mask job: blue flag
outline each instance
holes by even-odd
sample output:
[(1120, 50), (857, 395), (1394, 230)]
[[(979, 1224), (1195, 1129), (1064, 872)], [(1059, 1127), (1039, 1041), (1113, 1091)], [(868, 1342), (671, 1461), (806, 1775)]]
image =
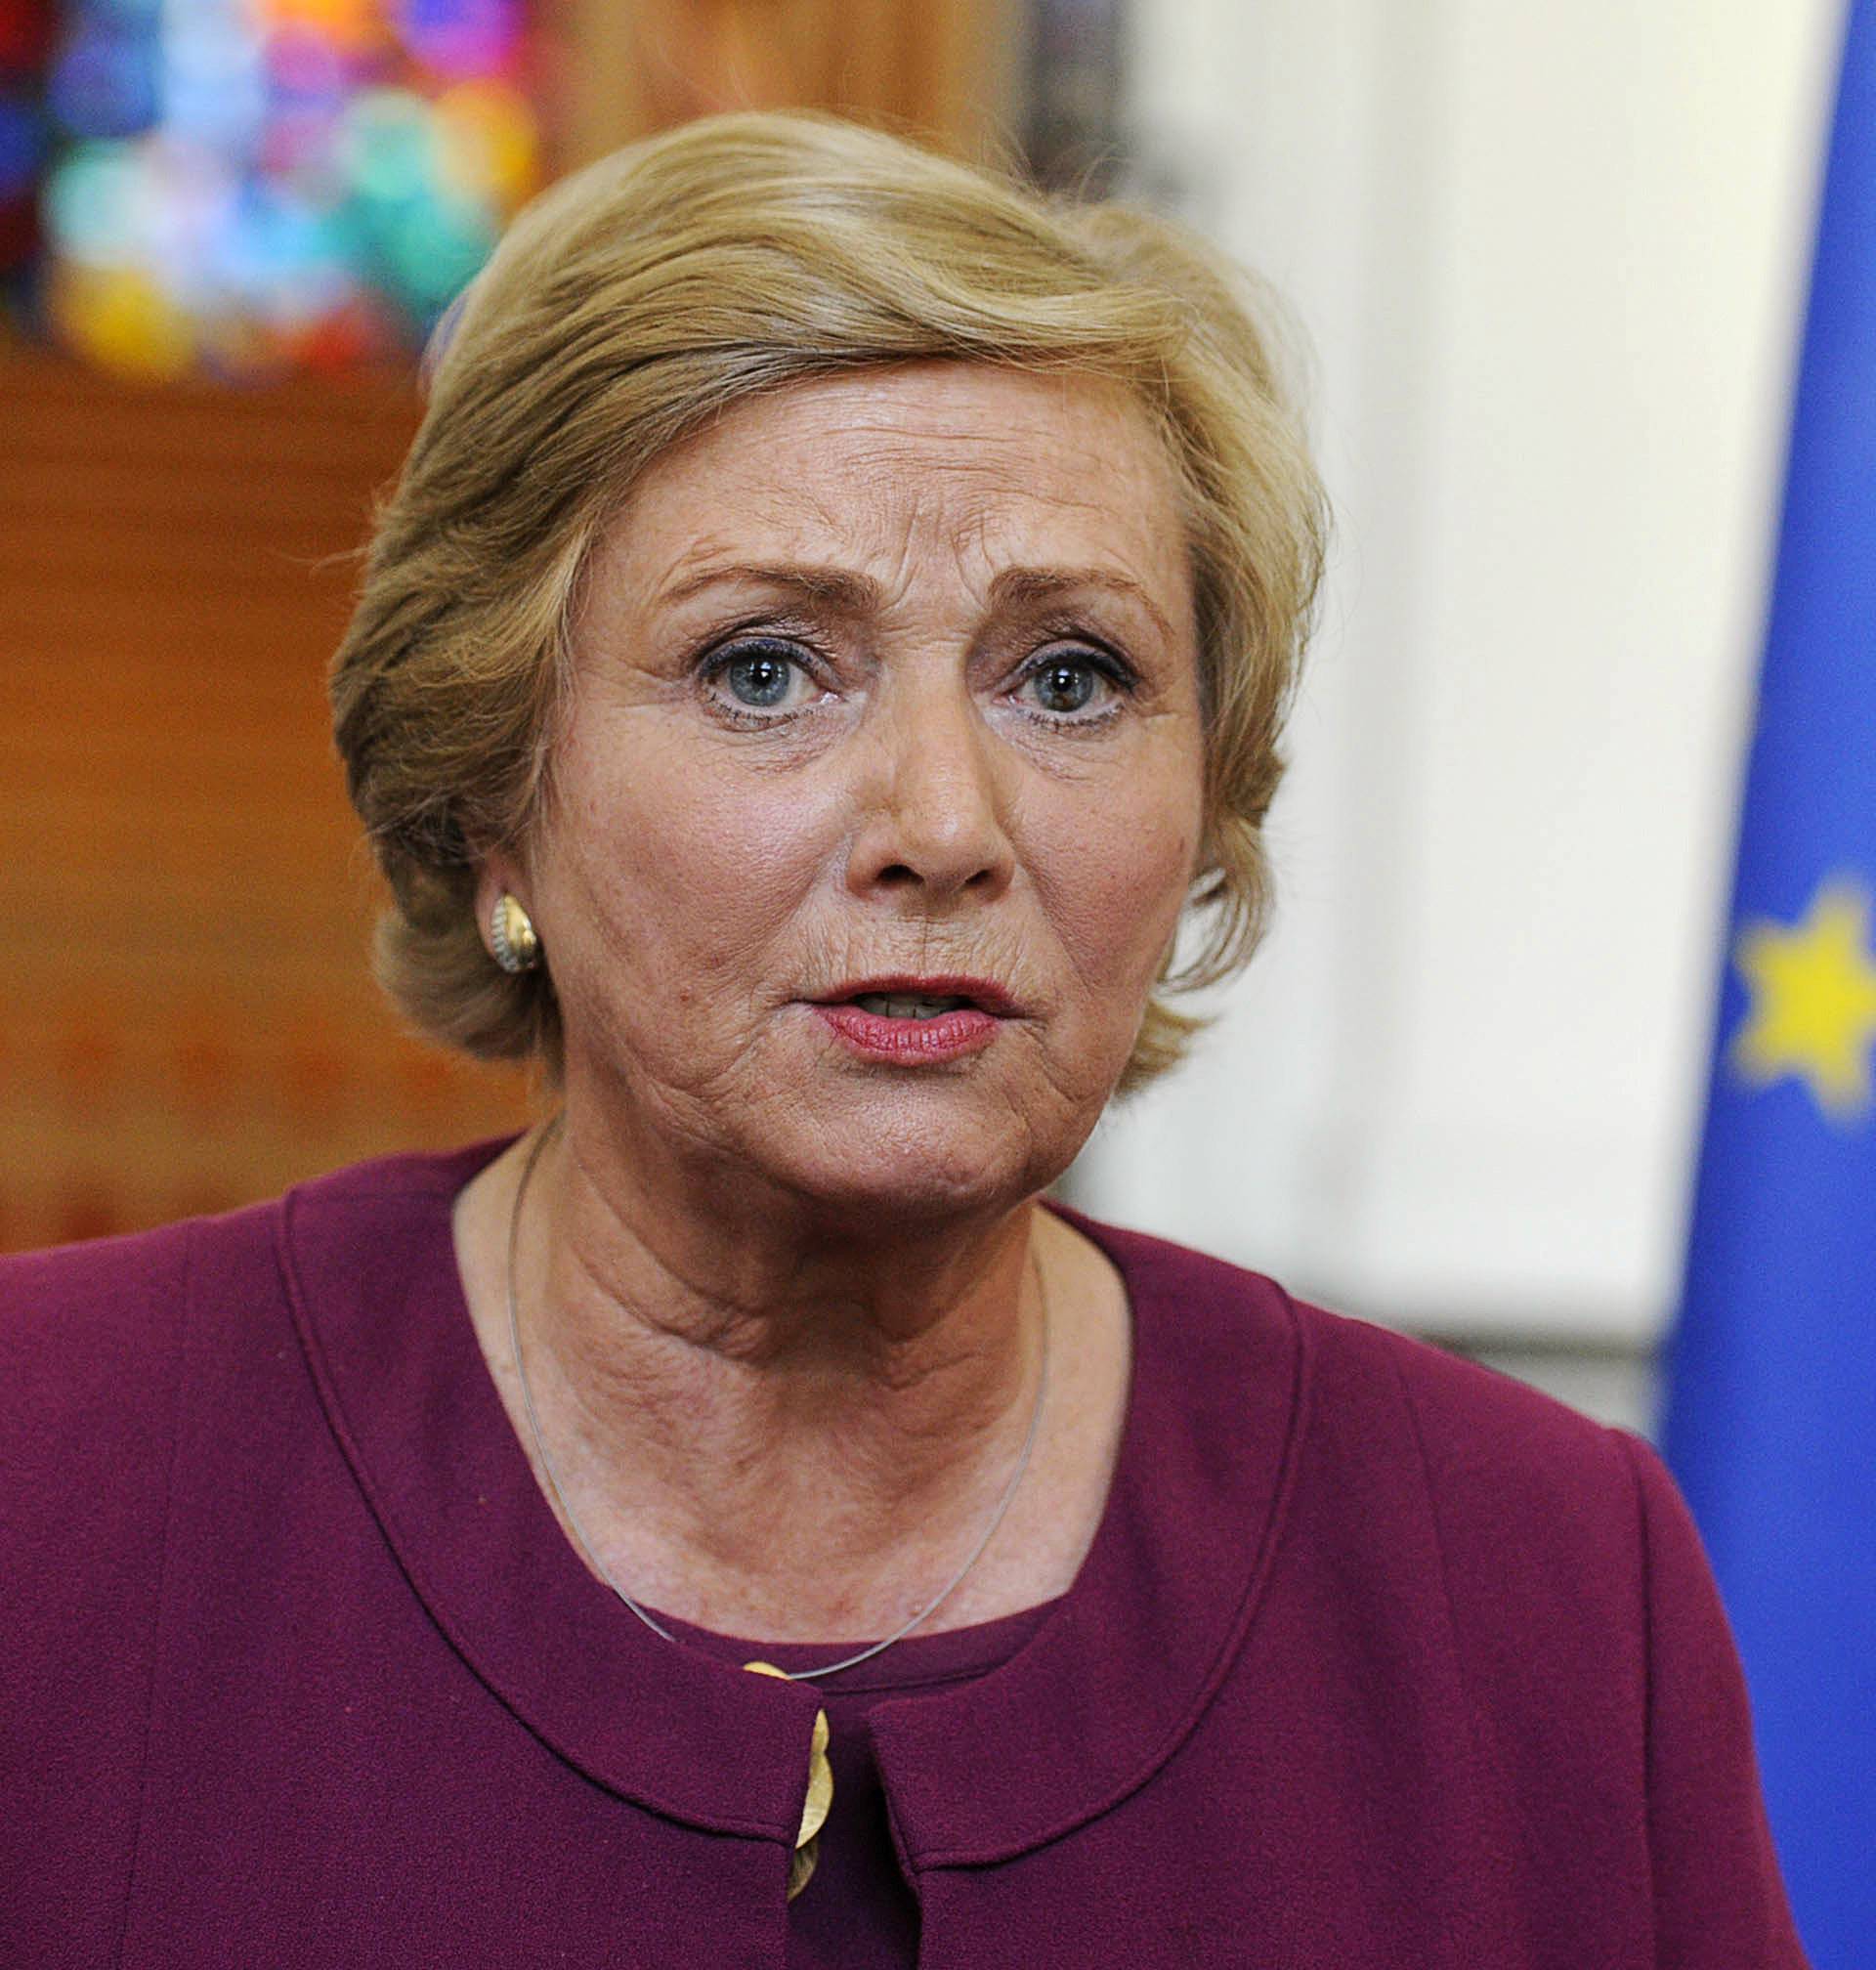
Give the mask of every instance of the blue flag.
[(1817, 1970), (1876, 1967), (1876, 1096), (1871, 1090), (1876, 1039), (1876, 0), (1852, 0), (1796, 401), (1782, 523), (1743, 811), (1729, 940), (1680, 1319), (1671, 1345), (1663, 1444), (1702, 1528), (1738, 1638), (1752, 1694), (1769, 1807), (1800, 1930)]

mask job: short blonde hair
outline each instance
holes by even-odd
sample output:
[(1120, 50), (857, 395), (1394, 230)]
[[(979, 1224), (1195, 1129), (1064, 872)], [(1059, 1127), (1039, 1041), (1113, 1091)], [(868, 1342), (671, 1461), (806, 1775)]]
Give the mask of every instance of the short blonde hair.
[(730, 403), (802, 379), (909, 361), (948, 359), (1119, 380), (1163, 433), (1181, 492), (1196, 603), (1206, 754), (1205, 835), (1188, 907), (1204, 934), (1183, 966), (1170, 955), (1119, 1087), (1126, 1093), (1172, 1066), (1202, 1023), (1163, 996), (1223, 980), (1250, 960), (1267, 916), (1269, 885), (1261, 827), (1284, 766), (1279, 745), (1319, 576), (1325, 523), (1320, 490), (1274, 364), (1267, 304), (1231, 263), (1167, 220), (1115, 204), (1068, 203), (877, 132), (820, 115), (748, 113), (706, 118), (622, 150), (559, 183), (522, 212), (440, 336), (426, 412), (397, 486), (379, 509), (359, 601), (331, 671), (335, 732), (350, 790), (393, 894), (377, 946), (381, 981), (421, 1030), (482, 1057), (534, 1057), (558, 1075), (563, 1042), (550, 966), (510, 976), (486, 954), (472, 904), (481, 855), (524, 839), (548, 775), (555, 716), (570, 683), (569, 630), (582, 569), (598, 536), (649, 463)]

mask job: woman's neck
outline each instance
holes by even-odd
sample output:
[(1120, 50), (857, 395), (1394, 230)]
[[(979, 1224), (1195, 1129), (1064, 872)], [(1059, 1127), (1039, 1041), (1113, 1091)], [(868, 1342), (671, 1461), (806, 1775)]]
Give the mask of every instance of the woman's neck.
[[(1091, 1536), (1118, 1439), (1127, 1342), (1124, 1296), (1102, 1291), (1112, 1268), (1062, 1222), (1025, 1203), (966, 1234), (941, 1229), (871, 1239), (804, 1235), (801, 1212), (700, 1223), (666, 1200), (645, 1197), (579, 1140), (548, 1142), (522, 1198), (513, 1285), (524, 1361), (548, 1457), (604, 1571), (641, 1602), (698, 1625), (768, 1640), (851, 1640), (891, 1632), (949, 1580), (996, 1513), (1037, 1408), (1046, 1315), (1051, 1380), (1031, 1465), (992, 1544), (929, 1627), (986, 1619), (1063, 1592)], [(508, 1240), (529, 1145), (523, 1142), (482, 1173), (457, 1203), (457, 1243), (472, 1312), (493, 1377), (539, 1476), (508, 1339)]]

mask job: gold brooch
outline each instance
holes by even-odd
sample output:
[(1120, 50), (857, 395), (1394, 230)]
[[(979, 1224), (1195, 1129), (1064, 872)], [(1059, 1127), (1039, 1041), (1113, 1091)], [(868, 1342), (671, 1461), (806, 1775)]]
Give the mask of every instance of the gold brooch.
[[(812, 1734), (808, 1781), (802, 1817), (790, 1858), (787, 1897), (790, 1902), (805, 1888), (814, 1871), (818, 1857), (818, 1835), (828, 1817), (833, 1793), (832, 1772), (827, 1755), (831, 1734), (826, 1709), (818, 1711)], [(793, 1681), (782, 1669), (760, 1660), (742, 1665), (750, 1672)]]

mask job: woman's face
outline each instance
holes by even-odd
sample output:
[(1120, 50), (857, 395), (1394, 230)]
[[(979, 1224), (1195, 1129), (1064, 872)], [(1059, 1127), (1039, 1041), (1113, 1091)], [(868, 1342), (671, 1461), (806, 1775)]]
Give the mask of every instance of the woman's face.
[[(814, 381), (744, 402), (652, 467), (595, 552), (574, 636), (575, 678), (544, 810), (523, 860), (485, 872), (485, 903), (512, 886), (533, 915), (563, 1010), (569, 1109), (593, 1108), (642, 1176), (809, 1205), (858, 1223), (1013, 1205), (1059, 1175), (1087, 1136), (1126, 1063), (1193, 875), (1201, 829), (1203, 760), (1192, 595), (1172, 476), (1155, 430), (1118, 386), (936, 362)], [(974, 1005), (923, 1021), (835, 1001), (919, 986)]]

